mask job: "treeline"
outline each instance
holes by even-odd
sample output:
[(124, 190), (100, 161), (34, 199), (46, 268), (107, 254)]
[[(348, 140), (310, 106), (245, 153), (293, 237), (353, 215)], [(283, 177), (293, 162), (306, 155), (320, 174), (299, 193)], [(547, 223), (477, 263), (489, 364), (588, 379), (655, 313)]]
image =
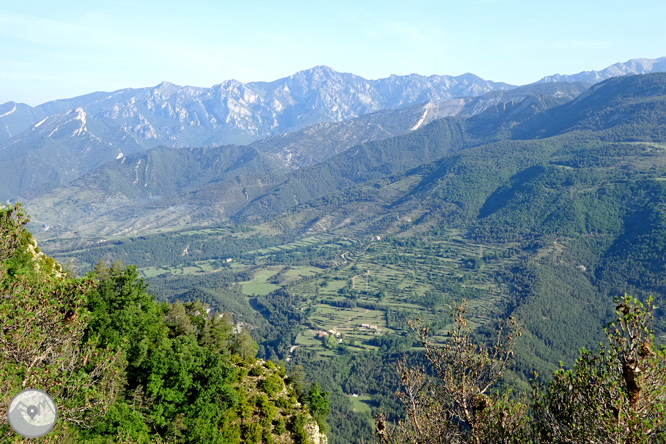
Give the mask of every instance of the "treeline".
[[(262, 236), (258, 234), (253, 234), (248, 237), (238, 237), (227, 234), (171, 234), (155, 234), (137, 237), (133, 237), (100, 246), (72, 252), (64, 251), (60, 252), (59, 256), (74, 258), (80, 263), (94, 264), (100, 259), (110, 263), (119, 260), (125, 263), (131, 263), (139, 267), (145, 267), (157, 264), (168, 264), (172, 265), (190, 261), (209, 260), (244, 257), (248, 252), (284, 244), (293, 240), (293, 234), (286, 234), (270, 236)], [(232, 227), (232, 233), (242, 229)]]

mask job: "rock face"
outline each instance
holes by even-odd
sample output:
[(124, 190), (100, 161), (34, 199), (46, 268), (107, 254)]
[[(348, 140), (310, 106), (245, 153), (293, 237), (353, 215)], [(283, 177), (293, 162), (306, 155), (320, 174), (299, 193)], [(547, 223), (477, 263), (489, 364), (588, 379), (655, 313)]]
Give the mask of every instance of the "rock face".
[[(315, 123), (340, 121), (387, 108), (394, 108), (434, 100), (438, 101), (463, 96), (476, 96), (490, 91), (510, 89), (511, 85), (484, 80), (471, 74), (456, 76), (392, 76), (384, 79), (370, 80), (348, 73), (339, 73), (326, 66), (318, 66), (272, 82), (255, 82), (246, 84), (231, 79), (210, 88), (180, 86), (165, 82), (150, 88), (120, 90), (112, 93), (99, 93), (46, 103), (31, 110), (27, 105), (21, 105), (25, 109), (20, 112), (25, 129), (39, 118), (81, 106), (92, 118), (110, 120), (116, 123), (127, 133), (148, 146), (194, 146), (249, 142), (270, 135), (286, 133)], [(16, 133), (20, 126), (16, 121), (18, 114), (12, 117), (12, 130), (4, 138)], [(9, 122), (11, 114), (0, 116), (0, 123)], [(10, 109), (17, 104), (9, 103), (0, 106), (0, 110)]]
[(556, 74), (542, 78), (539, 82), (574, 82), (597, 83), (612, 77), (617, 77), (627, 75), (644, 74), (658, 72), (666, 72), (666, 57), (655, 59), (645, 59), (647, 58), (632, 59), (623, 63), (617, 63), (606, 68), (600, 71), (583, 71), (579, 73), (571, 75), (564, 75)]
[(313, 421), (304, 427), (307, 434), (308, 434), (309, 440), (312, 444), (328, 444), (328, 437), (320, 432), (319, 427), (317, 423)]

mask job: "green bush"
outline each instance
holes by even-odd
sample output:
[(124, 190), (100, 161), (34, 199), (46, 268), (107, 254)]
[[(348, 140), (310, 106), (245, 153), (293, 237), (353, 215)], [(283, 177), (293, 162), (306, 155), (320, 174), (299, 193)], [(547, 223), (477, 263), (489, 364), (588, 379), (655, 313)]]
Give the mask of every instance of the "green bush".
[(285, 409), (289, 408), (292, 404), (292, 402), (289, 398), (285, 397), (280, 397), (275, 401), (275, 405), (280, 408)]
[(267, 396), (268, 395), (264, 394), (259, 397), (257, 404), (261, 413), (264, 418), (268, 418), (268, 422), (271, 422), (276, 413), (276, 409), (274, 404), (269, 401)]
[(283, 385), (283, 380), (277, 375), (273, 374), (264, 378), (260, 381), (258, 385), (261, 390), (268, 394), (271, 398), (274, 397), (277, 392), (282, 389)]
[(254, 377), (261, 376), (263, 373), (263, 369), (260, 367), (262, 366), (255, 366), (249, 371), (249, 375)]
[(264, 428), (263, 433), (263, 442), (266, 444), (273, 444), (273, 437), (270, 428)]
[(249, 371), (249, 369), (243, 368), (238, 368), (236, 372), (236, 381), (241, 382), (243, 382), (244, 378), (248, 375)]
[(305, 425), (307, 424), (307, 420), (305, 416), (299, 413), (293, 420), (291, 426), (291, 431), (293, 440), (297, 444), (308, 444), (308, 436), (305, 430)]
[(251, 422), (253, 423), (247, 423), (242, 426), (243, 430), (243, 436), (244, 442), (249, 443), (257, 443), (261, 442), (263, 433), (263, 429), (261, 425)]
[(283, 417), (279, 417), (276, 422), (275, 426), (275, 430), (276, 434), (281, 435), (285, 433), (287, 431), (284, 418)]

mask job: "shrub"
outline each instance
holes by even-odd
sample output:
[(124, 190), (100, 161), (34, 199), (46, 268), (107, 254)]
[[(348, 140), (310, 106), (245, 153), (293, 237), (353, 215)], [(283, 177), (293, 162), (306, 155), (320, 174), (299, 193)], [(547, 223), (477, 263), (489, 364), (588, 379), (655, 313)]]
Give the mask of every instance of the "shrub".
[(272, 399), (275, 395), (283, 386), (282, 380), (278, 375), (272, 374), (262, 379), (258, 384), (259, 388), (269, 395)]

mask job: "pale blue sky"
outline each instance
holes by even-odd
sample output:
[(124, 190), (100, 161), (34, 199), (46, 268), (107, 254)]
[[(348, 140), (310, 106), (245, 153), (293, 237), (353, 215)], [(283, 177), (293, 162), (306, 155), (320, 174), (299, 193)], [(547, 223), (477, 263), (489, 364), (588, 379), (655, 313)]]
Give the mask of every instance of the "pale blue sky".
[(208, 87), (232, 78), (242, 81), (271, 81), (320, 64), (371, 79), (412, 73), (459, 75), (469, 71), (486, 79), (517, 84), (531, 83), (550, 73), (572, 74), (583, 70), (598, 69), (633, 58), (666, 56), (666, 2), (662, 0), (645, 1), (551, 0), (415, 0), (402, 2), (388, 0), (274, 1), (174, 1), (160, 0), (106, 1), (0, 0), (0, 104), (11, 100), (31, 104), (93, 92), (155, 85), (164, 80), (178, 84)]

